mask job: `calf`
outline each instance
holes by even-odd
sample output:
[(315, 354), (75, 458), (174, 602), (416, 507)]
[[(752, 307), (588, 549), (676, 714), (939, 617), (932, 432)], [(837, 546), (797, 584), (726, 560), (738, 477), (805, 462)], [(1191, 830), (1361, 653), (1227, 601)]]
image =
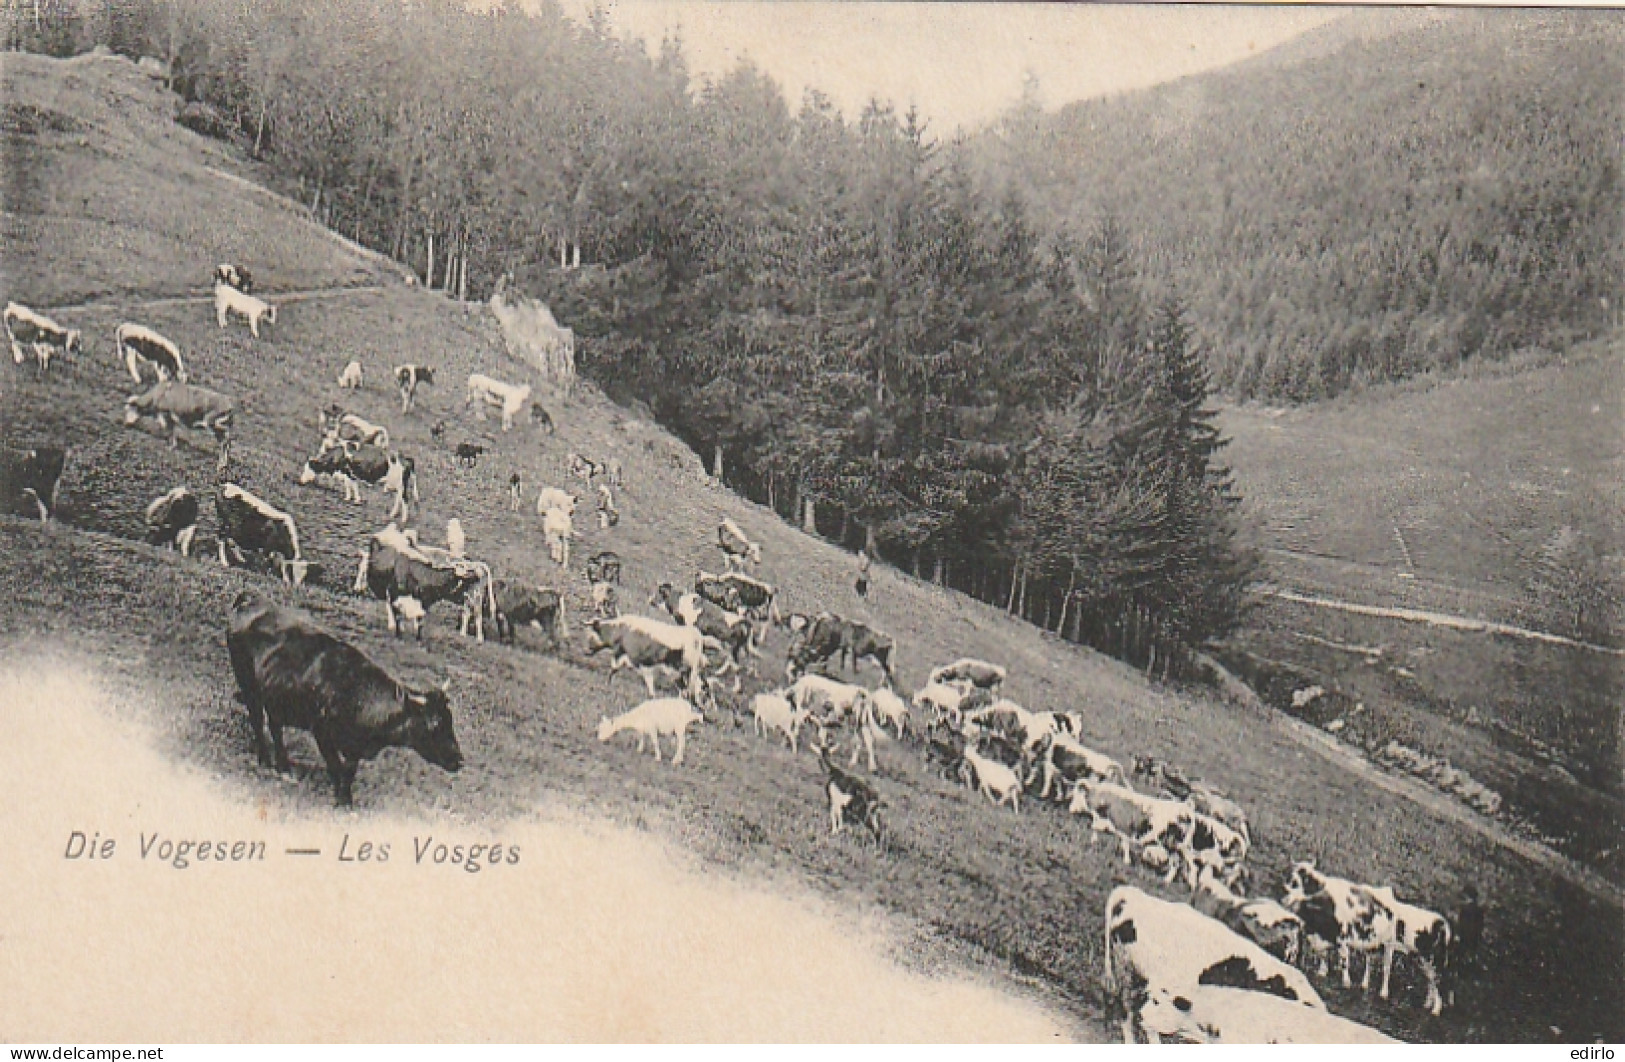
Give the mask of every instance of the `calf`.
[(718, 527), (718, 545), (724, 554), (726, 566), (731, 570), (742, 570), (747, 563), (754, 567), (760, 565), (762, 557), (760, 545), (749, 539), (735, 521), (726, 517)]
[(1019, 814), (1019, 798), (1021, 783), (1017, 773), (1007, 765), (982, 755), (974, 745), (965, 747), (963, 754), (964, 763), (974, 775), (976, 788), (996, 806), (1008, 805)]
[(1069, 795), (1079, 781), (1090, 780), (1109, 782), (1127, 788), (1127, 783), (1122, 766), (1110, 757), (1089, 748), (1067, 734), (1055, 734), (1050, 738), (1039, 762), (1043, 780), (1039, 798), (1046, 799), (1061, 795), (1063, 782)]
[(703, 634), (718, 640), (726, 650), (734, 670), (743, 667), (745, 654), (754, 652), (753, 629), (751, 621), (740, 615), (732, 613), (692, 593), (680, 594), (669, 584), (661, 584), (649, 604), (663, 606), (679, 623), (698, 629)]
[(1444, 1007), (1444, 997), (1440, 990), (1440, 975), (1450, 973), (1450, 960), (1453, 947), (1451, 925), (1441, 914), (1399, 901), (1390, 886), (1371, 888), (1372, 893), (1392, 916), (1394, 927), (1392, 935), (1384, 941), (1383, 976), (1379, 996), (1388, 1000), (1393, 961), (1396, 954), (1403, 953), (1414, 956), (1422, 968), (1427, 984), (1427, 999), (1425, 1004), (1434, 1016), (1438, 1016)]
[(0, 452), (0, 497), (8, 511), (18, 512), (26, 503), (30, 515), (37, 513), (42, 524), (48, 523), (56, 511), (62, 473), (67, 459), (67, 450), (60, 448), (39, 447), (27, 449), (6, 449)]
[(916, 691), (912, 700), (913, 707), (919, 710), (931, 709), (934, 723), (949, 719), (955, 727), (960, 725), (961, 719), (960, 706), (966, 695), (961, 687), (942, 683), (929, 683)]
[(420, 385), (434, 385), (434, 371), (431, 367), (408, 364), (395, 367), (394, 376), (402, 401), (402, 414), (409, 412), (413, 406), (417, 389)]
[(511, 385), (478, 373), (468, 376), (465, 407), (478, 402), (481, 408), (476, 412), (480, 419), (484, 418), (484, 405), (500, 407), (502, 418), (502, 431), (511, 430), (514, 418), (529, 400), (531, 393), (530, 385)]
[(1188, 805), (1138, 794), (1125, 786), (1079, 780), (1068, 807), (1072, 814), (1089, 814), (1094, 832), (1112, 834), (1119, 839), (1123, 861), (1126, 866), (1132, 865), (1133, 848), (1157, 845), (1171, 855), (1163, 883), (1170, 883), (1178, 872), (1181, 860), (1172, 857), (1180, 855), (1194, 884), (1194, 872), (1189, 854), (1189, 836), (1194, 824), (1194, 813)]
[(293, 585), (303, 584), (313, 566), (302, 558), (298, 530), (292, 517), (235, 484), (223, 483), (216, 496), (216, 512), (219, 525), (217, 546), (221, 565), (228, 568), (234, 559), (238, 566), (247, 566), (249, 555), (262, 554), (270, 558), (274, 568), (285, 581)]
[(320, 450), (325, 452), (346, 443), (370, 444), (387, 449), (390, 445), (390, 437), (387, 429), (368, 421), (356, 414), (346, 412), (335, 405), (319, 416), (324, 438)]
[(578, 499), (573, 495), (559, 488), (553, 487), (544, 487), (538, 494), (536, 505), (536, 512), (538, 516), (544, 516), (549, 509), (559, 509), (573, 516), (577, 509)]
[(567, 474), (588, 483), (604, 471), (602, 465), (578, 453), (571, 452), (567, 455), (566, 464)]
[(178, 448), (178, 429), (182, 426), (193, 430), (206, 428), (212, 432), (219, 447), (223, 466), (235, 407), (234, 401), (223, 394), (193, 385), (172, 380), (161, 382), (146, 392), (128, 397), (125, 404), (124, 425), (134, 427), (145, 417), (156, 417), (161, 429), (167, 433), (171, 449)]
[(1172, 764), (1154, 757), (1135, 755), (1132, 762), (1134, 777), (1142, 779), (1155, 786), (1177, 799), (1183, 800), (1189, 796), (1191, 791), (1191, 783), (1181, 770)]
[(806, 710), (822, 736), (825, 731), (849, 722), (854, 726), (857, 736), (849, 766), (855, 766), (860, 751), (866, 755), (868, 769), (872, 772), (878, 770), (873, 745), (875, 727), (869, 701), (869, 692), (864, 687), (837, 682), (820, 675), (802, 675), (789, 688), (786, 695), (798, 709)]
[(145, 327), (134, 323), (127, 322), (120, 325), (115, 332), (116, 355), (122, 360), (131, 376), (138, 385), (143, 382), (141, 366), (149, 366), (160, 381), (177, 380), (183, 383), (187, 381), (187, 374), (178, 348), (172, 341)]
[(646, 737), (653, 746), (654, 757), (658, 763), (661, 758), (659, 737), (667, 734), (675, 736), (675, 752), (671, 761), (674, 767), (683, 763), (688, 726), (703, 721), (702, 715), (687, 701), (681, 698), (661, 698), (649, 700), (613, 719), (602, 717), (597, 730), (598, 739), (605, 743), (618, 733), (629, 730), (638, 735), (638, 752), (642, 751)]
[(461, 442), (455, 447), (454, 456), (455, 461), (460, 465), (467, 468), (475, 468), (479, 457), (487, 450), (484, 446), (465, 442)]
[(899, 741), (904, 739), (908, 721), (908, 704), (890, 688), (883, 687), (873, 691), (870, 696), (870, 702), (874, 712), (877, 724), (891, 723), (894, 727)]
[(786, 691), (775, 691), (755, 694), (751, 703), (755, 734), (765, 737), (769, 730), (777, 730), (783, 734), (792, 753), (797, 752), (798, 732), (810, 713), (805, 710), (796, 708), (785, 696)]
[(496, 610), (493, 619), (496, 625), (499, 639), (509, 644), (515, 644), (515, 625), (529, 624), (547, 634), (556, 648), (568, 634), (566, 617), (561, 595), (556, 591), (540, 587), (530, 588), (499, 579), (495, 581), (492, 595)]
[(176, 487), (151, 502), (145, 510), (145, 522), (147, 529), (147, 542), (152, 545), (175, 549), (184, 557), (190, 557), (197, 528), (200, 506), (198, 497), (184, 485)]
[(543, 517), (543, 533), (551, 559), (562, 568), (568, 566), (571, 541), (574, 537), (573, 521), (569, 513), (560, 509), (548, 509)]
[(249, 715), (257, 757), (262, 766), (270, 766), (263, 728), (267, 721), (279, 771), (292, 774), (282, 735), (283, 726), (291, 726), (310, 731), (326, 764), (339, 807), (352, 804), (352, 788), (359, 764), (390, 747), (410, 748), (441, 769), (456, 773), (464, 762), (455, 735), (445, 687), (419, 690), (396, 681), (362, 652), (330, 634), (303, 613), (261, 601), (251, 590), (237, 596), (227, 623), (227, 646), (232, 668)]
[[(1119, 886), (1107, 898), (1104, 923), (1104, 982), (1111, 1008), (1121, 1017), (1125, 1043), (1134, 1044), (1142, 1010), (1154, 992), (1163, 989), (1181, 992), (1203, 985), (1228, 986), (1278, 996), (1306, 1009), (1324, 1010), (1324, 1004), (1304, 975), (1217, 922), (1186, 905), (1160, 900), (1132, 886)], [(1155, 1029), (1145, 1029), (1150, 1038), (1158, 1035)]]
[(338, 378), (338, 386), (343, 389), (353, 389), (360, 390), (363, 386), (363, 368), (359, 362), (352, 360), (346, 366)]
[(884, 849), (884, 829), (880, 816), (883, 802), (875, 788), (865, 781), (835, 766), (829, 759), (830, 748), (823, 743), (821, 734), (813, 744), (825, 773), (825, 791), (829, 806), (832, 836), (838, 834), (843, 827), (849, 824), (860, 826), (869, 830), (878, 849)]
[(34, 354), (41, 376), (48, 371), (51, 358), (59, 353), (64, 357), (77, 357), (82, 347), (82, 335), (78, 329), (64, 329), (54, 321), (16, 302), (8, 302), (3, 313), (4, 324), (15, 364), (22, 365), (30, 351)]
[(234, 314), (245, 319), (254, 338), (259, 338), (259, 327), (262, 320), (271, 326), (276, 324), (278, 310), (275, 306), (224, 283), (217, 281), (214, 287), (214, 298), (218, 328), (225, 329), (229, 315)]

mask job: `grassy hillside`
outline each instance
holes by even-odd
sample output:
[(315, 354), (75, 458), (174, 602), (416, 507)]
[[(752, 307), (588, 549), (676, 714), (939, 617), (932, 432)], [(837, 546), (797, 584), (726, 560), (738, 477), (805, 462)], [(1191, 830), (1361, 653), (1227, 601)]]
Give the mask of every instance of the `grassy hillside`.
[[(291, 749), (302, 783), (290, 787), (256, 766), (222, 645), (225, 610), (244, 584), (301, 605), (409, 681), (448, 678), (466, 769), (452, 777), (394, 752), (363, 768), (356, 790), (362, 816), (424, 813), (477, 827), (560, 802), (661, 831), (723, 866), (791, 873), (860, 907), (878, 903), (940, 938), (1038, 981), (1086, 1021), (1101, 1017), (1099, 913), (1107, 891), (1126, 877), (1152, 888), (1061, 811), (1037, 807), (997, 811), (930, 773), (912, 745), (884, 744), (879, 778), (895, 843), (884, 857), (849, 838), (829, 839), (817, 765), (726, 723), (701, 728), (681, 769), (593, 740), (592, 723), (639, 700), (642, 687), (581, 655), (579, 640), (558, 654), (459, 639), (442, 609), (420, 645), (387, 637), (379, 607), (346, 591), (364, 535), (382, 525), (387, 503), (374, 493), (359, 507), (292, 480), (315, 439), (315, 410), (340, 396), (333, 380), (352, 357), (367, 368), (369, 389), (343, 399), (384, 424), (422, 471), (424, 503), (415, 520), (431, 542), (453, 514), (467, 529), (469, 550), (507, 576), (585, 591), (578, 558), (567, 574), (551, 568), (533, 512), (509, 513), (504, 483), (518, 469), (530, 487), (560, 482), (567, 450), (621, 458), (627, 471), (619, 528), (583, 530), (576, 557), (612, 547), (626, 559), (625, 607), (638, 612), (655, 584), (716, 564), (715, 523), (730, 515), (763, 543), (766, 573), (794, 609), (830, 608), (896, 635), (904, 687), (914, 688), (932, 665), (969, 653), (1008, 665), (1010, 695), (1031, 706), (1082, 711), (1090, 743), (1125, 759), (1137, 752), (1167, 757), (1221, 786), (1251, 812), (1258, 888), (1274, 892), (1291, 860), (1302, 858), (1443, 907), (1470, 881), (1493, 902), (1486, 976), (1440, 1019), (1430, 1019), (1408, 974), (1393, 1007), (1327, 987), (1333, 1008), (1410, 1039), (1524, 1041), (1625, 1036), (1617, 1003), (1625, 945), (1620, 909), (1322, 756), (1277, 720), (1239, 713), (1203, 697), (1148, 686), (1130, 669), (1051, 639), (961, 596), (883, 570), (868, 603), (853, 595), (851, 557), (669, 464), (669, 441), (585, 388), (573, 400), (546, 399), (559, 435), (499, 431), (462, 415), (458, 380), (475, 368), (509, 379), (529, 378), (504, 352), (487, 314), (384, 279), (293, 214), (227, 212), (243, 195), (201, 173), (206, 149), (190, 135), (165, 126), (132, 67), (112, 62), (62, 63), (7, 54), (3, 68), (10, 104), (128, 124), (122, 165), (103, 169), (99, 134), (13, 135), (6, 148), (12, 169), (27, 171), (39, 150), (59, 191), (111, 182), (108, 202), (141, 200), (139, 214), (103, 213), (47, 229), (24, 200), (7, 204), (36, 233), (26, 242), (8, 230), (0, 255), (31, 267), (7, 274), (1, 297), (58, 306), (83, 293), (108, 293), (106, 304), (54, 314), (87, 334), (87, 355), (42, 383), (6, 362), (0, 374), (0, 434), (6, 444), (72, 441), (60, 527), (0, 519), (0, 645), (15, 653), (47, 639), (101, 656), (160, 693), (155, 724), (168, 750), (217, 774), (228, 792), (313, 820), (335, 817), (312, 744), (296, 734)], [(310, 555), (328, 569), (315, 587), (293, 590), (133, 543), (146, 501), (180, 481), (206, 489), (215, 457), (207, 442), (170, 452), (161, 440), (118, 424), (127, 383), (109, 354), (111, 330), (125, 317), (145, 322), (180, 342), (198, 383), (235, 394), (243, 403), (233, 455), (254, 490), (296, 514)], [(220, 333), (202, 302), (139, 307), (140, 299), (201, 285), (226, 246), (275, 292), (382, 280), (381, 290), (286, 303), (278, 328), (256, 343), (238, 326)], [(443, 367), (443, 381), (405, 418), (381, 383), (389, 365), (406, 359)], [(484, 438), (493, 450), (472, 473), (452, 466), (449, 445)], [(160, 235), (191, 226), (236, 242), (192, 245)], [(769, 639), (765, 670), (776, 671), (785, 643)], [(427, 428), (442, 416), (452, 424), (442, 448)]]

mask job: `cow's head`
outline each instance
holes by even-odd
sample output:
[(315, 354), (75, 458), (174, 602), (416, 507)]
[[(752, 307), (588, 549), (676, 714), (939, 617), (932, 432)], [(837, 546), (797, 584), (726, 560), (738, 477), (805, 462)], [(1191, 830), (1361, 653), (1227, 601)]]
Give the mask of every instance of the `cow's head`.
[(1315, 867), (1313, 861), (1302, 861), (1294, 864), (1292, 870), (1287, 879), (1283, 903), (1290, 907), (1300, 904), (1310, 896), (1324, 890), (1325, 878)]
[(336, 470), (338, 461), (341, 451), (324, 450), (317, 455), (306, 460), (296, 481), (301, 485), (308, 485), (315, 481), (318, 475), (330, 475)]
[(421, 691), (403, 688), (402, 706), (408, 716), (409, 745), (429, 762), (449, 772), (457, 772), (463, 766), (463, 757), (455, 735), (448, 697), (449, 679), (442, 686)]
[(134, 426), (139, 423), (141, 416), (142, 396), (130, 396), (126, 402), (123, 417), (123, 422), (126, 427)]
[(588, 620), (586, 624), (588, 634), (587, 645), (587, 651), (590, 655), (609, 647), (611, 643), (602, 630), (602, 626), (605, 621), (601, 618), (595, 617)]
[(290, 585), (302, 586), (310, 579), (320, 576), (321, 568), (317, 563), (301, 559), (290, 560), (279, 555), (274, 555), (276, 566), (283, 580)]
[(1156, 987), (1151, 990), (1139, 1013), (1140, 1026), (1145, 1032), (1165, 1040), (1170, 1039), (1192, 1042), (1212, 1042), (1218, 1033), (1216, 1029), (1200, 1022), (1193, 1016), (1193, 1004), (1190, 999), (1165, 987)]
[(268, 305), (264, 317), (265, 323), (275, 326), (277, 320), (277, 307), (273, 305)]

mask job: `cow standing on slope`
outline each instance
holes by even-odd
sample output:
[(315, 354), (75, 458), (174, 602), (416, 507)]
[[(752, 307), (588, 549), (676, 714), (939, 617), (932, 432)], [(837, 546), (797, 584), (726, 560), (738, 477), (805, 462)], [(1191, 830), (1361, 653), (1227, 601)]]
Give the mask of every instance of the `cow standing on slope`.
[(484, 406), (500, 407), (502, 430), (506, 432), (512, 429), (514, 419), (530, 399), (531, 385), (511, 385), (481, 374), (472, 374), (468, 377), (465, 407), (478, 403), (477, 417), (483, 420), (485, 416)]
[(395, 367), (394, 373), (395, 379), (402, 399), (402, 414), (409, 412), (413, 407), (417, 390), (420, 385), (434, 385), (434, 371), (432, 367), (408, 364)]
[(116, 355), (122, 360), (131, 376), (138, 385), (143, 382), (141, 370), (142, 365), (150, 367), (160, 382), (175, 380), (185, 384), (187, 375), (178, 347), (170, 340), (144, 326), (126, 321), (118, 327), (115, 333)]
[(298, 529), (292, 517), (233, 483), (222, 483), (216, 496), (216, 512), (219, 525), (217, 549), (222, 567), (230, 567), (233, 560), (237, 566), (248, 566), (251, 554), (267, 558), (269, 567), (290, 585), (302, 585), (314, 566), (302, 556)]
[(54, 321), (16, 302), (9, 302), (4, 309), (4, 323), (15, 364), (24, 364), (28, 352), (34, 353), (41, 377), (48, 371), (51, 358), (58, 353), (66, 358), (78, 356), (82, 346), (81, 332), (76, 329), (64, 329)]
[(131, 396), (126, 400), (124, 423), (127, 427), (135, 427), (145, 417), (154, 417), (167, 435), (171, 449), (178, 448), (178, 429), (183, 426), (189, 429), (209, 429), (218, 443), (221, 468), (225, 468), (230, 429), (235, 412), (235, 404), (232, 399), (218, 392), (173, 380), (160, 383), (142, 394)]
[(61, 448), (39, 447), (19, 450), (7, 449), (0, 453), (0, 500), (8, 511), (20, 511), (25, 503), (31, 516), (37, 513), (42, 524), (46, 524), (55, 515), (62, 473), (67, 459), (67, 451)]
[(199, 498), (183, 484), (153, 500), (145, 510), (145, 522), (148, 530), (147, 541), (151, 545), (174, 549), (184, 557), (190, 557), (196, 533), (200, 509)]
[(463, 765), (445, 687), (414, 690), (391, 677), (362, 652), (328, 633), (303, 613), (261, 601), (252, 591), (244, 591), (235, 601), (227, 626), (227, 644), (232, 668), (248, 712), (258, 759), (262, 766), (271, 765), (263, 731), (267, 721), (279, 772), (292, 774), (281, 731), (287, 725), (310, 731), (326, 764), (338, 807), (351, 805), (358, 764), (392, 746), (412, 748), (432, 764), (453, 773)]
[(214, 299), (218, 327), (223, 330), (227, 327), (228, 316), (235, 315), (245, 319), (254, 338), (260, 338), (260, 324), (263, 319), (268, 325), (275, 325), (277, 320), (277, 307), (218, 280), (214, 287)]
[[(398, 636), (401, 630), (396, 615), (402, 600), (409, 598), (424, 611), (443, 600), (462, 606), (460, 633), (466, 636), (472, 619), (476, 640), (483, 643), (484, 614), (496, 612), (490, 568), (482, 562), (452, 558), (448, 553), (423, 547), (393, 525), (373, 535), (363, 551), (353, 590), (384, 601), (389, 632)], [(421, 638), (421, 624), (416, 635)]]
[(718, 528), (718, 547), (724, 552), (726, 565), (729, 570), (743, 571), (747, 564), (752, 567), (759, 567), (762, 560), (761, 546), (749, 539), (737, 523), (730, 518), (725, 518)]

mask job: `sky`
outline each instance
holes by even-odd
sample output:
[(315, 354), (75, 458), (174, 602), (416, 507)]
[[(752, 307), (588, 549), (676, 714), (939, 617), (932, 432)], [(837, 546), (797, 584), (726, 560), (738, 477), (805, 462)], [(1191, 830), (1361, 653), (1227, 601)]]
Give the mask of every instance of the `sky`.
[[(848, 0), (601, 0), (619, 34), (642, 38), (653, 51), (667, 31), (679, 28), (693, 76), (720, 76), (746, 57), (780, 83), (793, 110), (807, 87), (818, 87), (852, 118), (873, 95), (902, 109), (915, 104), (938, 134), (982, 126), (1020, 98), (1025, 77), (1036, 75), (1040, 101), (1048, 110), (1076, 100), (1150, 86), (1239, 61), (1342, 15), (1337, 9), (1303, 7), (1127, 6), (1085, 4), (856, 2)], [(562, 0), (567, 14), (582, 20), (597, 0)]]

